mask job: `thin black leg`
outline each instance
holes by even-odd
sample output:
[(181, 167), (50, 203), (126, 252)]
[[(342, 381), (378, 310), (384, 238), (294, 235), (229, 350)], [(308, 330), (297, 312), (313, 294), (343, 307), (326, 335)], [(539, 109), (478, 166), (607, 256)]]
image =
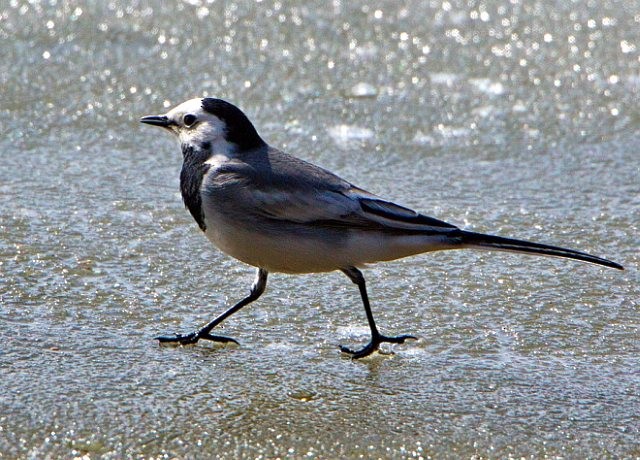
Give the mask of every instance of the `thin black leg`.
[(257, 272), (255, 280), (251, 287), (249, 295), (220, 315), (212, 321), (200, 329), (189, 334), (176, 334), (173, 336), (161, 336), (156, 338), (161, 343), (177, 343), (183, 345), (196, 343), (198, 340), (202, 339), (220, 342), (229, 342), (238, 343), (236, 340), (228, 337), (214, 335), (210, 334), (212, 329), (224, 320), (245, 306), (259, 298), (264, 291), (266, 287), (268, 272), (260, 268)]
[(355, 359), (367, 356), (377, 350), (382, 342), (397, 343), (403, 343), (408, 339), (416, 339), (416, 337), (409, 335), (404, 335), (393, 337), (385, 336), (379, 333), (371, 310), (366, 287), (365, 280), (361, 272), (356, 267), (350, 267), (342, 270), (359, 289), (364, 306), (371, 333), (371, 341), (364, 348), (355, 351), (343, 346), (340, 347), (342, 352), (350, 355)]

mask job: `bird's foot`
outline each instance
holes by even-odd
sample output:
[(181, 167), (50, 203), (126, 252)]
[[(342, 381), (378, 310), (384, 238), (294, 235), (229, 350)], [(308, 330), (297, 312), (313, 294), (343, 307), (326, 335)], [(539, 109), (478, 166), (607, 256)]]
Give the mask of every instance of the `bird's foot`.
[(367, 356), (378, 350), (381, 343), (386, 342), (403, 344), (407, 339), (416, 340), (418, 339), (416, 337), (409, 335), (394, 336), (390, 337), (379, 334), (375, 334), (372, 338), (370, 342), (362, 349), (355, 351), (343, 346), (340, 347), (342, 353), (350, 355), (352, 359), (359, 359)]
[(196, 331), (189, 334), (176, 334), (173, 336), (162, 336), (156, 337), (160, 344), (170, 344), (183, 345), (194, 344), (201, 340), (208, 340), (223, 343), (231, 343), (240, 344), (234, 339), (229, 337), (214, 335), (208, 333), (200, 330), (201, 331)]

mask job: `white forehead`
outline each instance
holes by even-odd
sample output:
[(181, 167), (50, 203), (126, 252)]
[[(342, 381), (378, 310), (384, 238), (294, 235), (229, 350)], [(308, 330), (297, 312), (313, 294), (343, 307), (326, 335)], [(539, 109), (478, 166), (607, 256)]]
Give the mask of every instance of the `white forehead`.
[(202, 98), (194, 98), (182, 103), (170, 110), (166, 115), (171, 118), (188, 113), (191, 113), (195, 115), (199, 115), (205, 112), (202, 107)]
[[(170, 110), (166, 115), (171, 120), (175, 121), (176, 124), (173, 130), (183, 144), (199, 144), (205, 142), (213, 143), (220, 141), (226, 144), (224, 139), (225, 133), (225, 123), (214, 115), (206, 111), (202, 106), (203, 99), (199, 98), (195, 98), (182, 103)], [(183, 127), (183, 119), (186, 114), (192, 114), (196, 116), (199, 122), (194, 127)]]

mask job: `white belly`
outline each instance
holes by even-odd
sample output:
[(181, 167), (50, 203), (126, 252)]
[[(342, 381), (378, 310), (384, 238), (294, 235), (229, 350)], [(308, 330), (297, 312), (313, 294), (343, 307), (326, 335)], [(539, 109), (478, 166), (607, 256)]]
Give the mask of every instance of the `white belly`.
[(246, 229), (231, 225), (220, 219), (216, 223), (207, 221), (206, 235), (212, 243), (225, 253), (247, 264), (265, 269), (272, 272), (297, 273), (308, 273), (332, 271), (353, 266), (361, 267), (369, 263), (391, 260), (433, 250), (444, 249), (441, 237), (413, 235), (406, 236), (388, 235), (377, 232), (363, 232), (359, 230), (345, 233), (324, 229), (319, 232), (293, 231), (284, 226), (275, 232), (262, 229)]
[(335, 247), (320, 240), (307, 238), (290, 234), (275, 235), (223, 225), (211, 226), (207, 225), (206, 235), (210, 241), (225, 253), (241, 261), (253, 266), (263, 268), (272, 272), (297, 273), (308, 273), (332, 271), (350, 265)]

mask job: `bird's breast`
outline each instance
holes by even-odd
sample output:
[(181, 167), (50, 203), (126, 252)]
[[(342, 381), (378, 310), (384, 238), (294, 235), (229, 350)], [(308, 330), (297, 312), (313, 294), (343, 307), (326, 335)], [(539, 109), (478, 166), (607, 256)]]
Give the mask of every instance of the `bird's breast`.
[(185, 205), (199, 226), (201, 230), (206, 231), (206, 226), (202, 204), (201, 189), (204, 177), (209, 169), (211, 167), (205, 163), (199, 163), (184, 161), (180, 175), (180, 184), (181, 194)]

